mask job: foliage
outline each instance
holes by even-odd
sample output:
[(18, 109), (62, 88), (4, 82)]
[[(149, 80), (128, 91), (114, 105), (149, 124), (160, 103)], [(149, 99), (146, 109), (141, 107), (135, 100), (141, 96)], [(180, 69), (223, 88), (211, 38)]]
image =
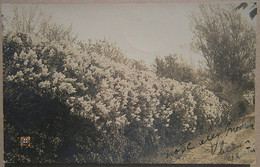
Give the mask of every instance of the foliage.
[(207, 88), (212, 91), (222, 100), (228, 101), (232, 106), (232, 114), (234, 119), (242, 113), (245, 113), (248, 109), (248, 104), (245, 100), (241, 100), (246, 92), (254, 92), (254, 88), (256, 49), (256, 35), (254, 27), (249, 24), (241, 15), (233, 5), (228, 8), (223, 8), (219, 5), (201, 5), (199, 14), (192, 17), (191, 22), (194, 38), (193, 45), (194, 49), (204, 57), (207, 70), (202, 70), (203, 74), (199, 75), (200, 79)]
[(24, 7), (14, 7), (12, 11), (14, 16), (10, 18), (3, 16), (3, 24), (6, 30), (10, 29), (15, 33), (28, 33), (41, 35), (47, 37), (47, 38), (50, 42), (53, 41), (57, 41), (64, 40), (69, 41), (72, 45), (72, 43), (76, 42), (76, 37), (72, 32), (72, 24), (70, 27), (66, 28), (62, 25), (56, 24), (57, 23), (52, 23), (52, 16), (48, 15), (41, 10), (38, 5), (31, 5), (27, 7), (23, 6)]
[(206, 64), (209, 69), (209, 72), (212, 77), (213, 82), (218, 80), (223, 81), (230, 81), (233, 83), (239, 83), (241, 87), (252, 89), (254, 88), (254, 77), (251, 75), (254, 75), (255, 64), (256, 48), (256, 37), (255, 30), (244, 20), (242, 18), (241, 14), (231, 7), (230, 9), (221, 8), (220, 6), (216, 5), (210, 5), (208, 6), (200, 6), (200, 15), (192, 18), (192, 26), (195, 37), (194, 44), (194, 48), (199, 52), (201, 52), (206, 61)]
[(170, 56), (166, 56), (163, 58), (158, 57), (156, 58), (153, 66), (154, 66), (155, 73), (158, 75), (156, 76), (168, 78), (176, 80), (180, 82), (188, 82), (197, 83), (196, 75), (192, 68), (188, 65), (182, 62), (179, 62), (178, 59), (177, 55), (168, 55)]
[[(68, 41), (54, 41), (50, 43), (47, 38), (39, 35), (8, 32), (4, 37), (4, 84), (6, 128), (24, 126), (27, 116), (36, 112), (34, 119), (30, 118), (30, 127), (26, 133), (33, 136), (36, 140), (39, 135), (45, 140), (55, 145), (51, 149), (43, 148), (42, 142), (35, 144), (35, 151), (42, 147), (43, 153), (52, 152), (55, 156), (42, 158), (42, 162), (51, 162), (64, 160), (72, 162), (130, 162), (138, 159), (139, 155), (157, 147), (171, 138), (174, 133), (166, 134), (176, 129), (175, 133), (191, 134), (196, 132), (199, 118), (203, 122), (201, 126), (221, 124), (221, 118), (227, 116), (222, 112), (228, 112), (225, 103), (220, 101), (213, 93), (197, 85), (182, 83), (171, 79), (159, 78), (151, 71), (132, 68), (132, 64), (125, 64), (117, 62), (105, 55), (97, 53), (95, 49), (90, 53), (73, 47)], [(19, 159), (10, 148), (6, 148), (6, 159), (13, 162), (22, 161), (36, 162), (35, 158), (28, 156), (29, 160)], [(34, 102), (28, 99), (27, 104), (23, 102), (31, 93), (34, 99), (40, 99)], [(18, 107), (17, 113), (13, 115), (9, 112), (14, 110), (12, 106)], [(45, 122), (45, 129), (40, 129), (38, 124), (43, 122)], [(20, 113), (24, 115), (26, 119), (21, 122), (19, 118)], [(22, 131), (14, 132), (16, 137), (26, 132)], [(14, 135), (6, 129), (6, 136)], [(64, 155), (66, 149), (70, 150), (70, 155)], [(29, 108), (30, 104), (40, 109)], [(74, 135), (69, 137), (64, 130)], [(180, 138), (175, 142), (183, 142)], [(39, 106), (48, 106), (49, 108), (41, 107)], [(27, 106), (18, 106), (22, 104)], [(57, 143), (54, 142), (57, 137)], [(15, 124), (14, 121), (20, 125)]]
[[(47, 23), (40, 28), (40, 32), (30, 28), (26, 31), (22, 29), (5, 30), (3, 38), (4, 86), (4, 107), (5, 129), (5, 160), (9, 162), (104, 162), (110, 163), (137, 162), (142, 154), (146, 154), (164, 145), (173, 144), (181, 144), (198, 134), (202, 133), (202, 129), (206, 131), (204, 127), (217, 126), (230, 120), (230, 108), (228, 103), (218, 98), (214, 93), (199, 85), (180, 81), (189, 81), (193, 79), (191, 70), (187, 66), (178, 65), (173, 57), (168, 57), (169, 61), (163, 63), (175, 63), (177, 67), (173, 65), (169, 67), (180, 71), (185, 70), (184, 74), (175, 73), (177, 77), (159, 77), (141, 62), (127, 59), (117, 46), (105, 40), (91, 41), (86, 42), (77, 40), (71, 33), (71, 29), (67, 30), (58, 25)], [(19, 136), (32, 136), (32, 144), (31, 148), (19, 148)], [(245, 98), (250, 99), (251, 95)]]

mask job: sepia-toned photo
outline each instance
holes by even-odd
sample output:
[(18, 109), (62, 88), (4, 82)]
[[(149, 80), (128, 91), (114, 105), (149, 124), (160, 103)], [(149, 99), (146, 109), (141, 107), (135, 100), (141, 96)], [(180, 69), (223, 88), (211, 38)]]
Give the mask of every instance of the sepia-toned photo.
[(245, 2), (213, 3), (120, 3), (97, 4), (1, 4), (3, 63), (3, 110), (4, 142), (4, 160), (5, 164), (18, 163), (77, 163), (129, 164), (255, 164), (255, 94), (257, 2)]

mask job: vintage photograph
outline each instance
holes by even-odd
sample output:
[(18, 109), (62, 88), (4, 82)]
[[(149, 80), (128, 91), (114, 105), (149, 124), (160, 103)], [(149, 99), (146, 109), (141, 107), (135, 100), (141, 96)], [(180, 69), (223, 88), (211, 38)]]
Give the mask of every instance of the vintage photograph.
[(3, 59), (3, 94), (4, 138), (4, 163), (91, 163), (114, 164), (249, 164), (255, 163), (255, 84), (256, 54), (257, 2), (249, 2), (209, 3), (167, 3), (77, 4), (1, 4)]

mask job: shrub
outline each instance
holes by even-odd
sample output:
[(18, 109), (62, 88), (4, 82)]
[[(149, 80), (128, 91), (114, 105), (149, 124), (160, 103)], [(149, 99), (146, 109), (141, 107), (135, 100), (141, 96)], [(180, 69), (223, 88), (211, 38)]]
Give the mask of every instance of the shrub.
[[(6, 147), (5, 160), (12, 162), (37, 162), (39, 156), (43, 151), (44, 155), (40, 162), (112, 162), (116, 163), (129, 162), (137, 162), (140, 155), (148, 153), (162, 145), (181, 143), (200, 132), (202, 126), (215, 126), (221, 123), (224, 111), (228, 113), (228, 104), (220, 100), (210, 91), (196, 84), (179, 82), (172, 79), (158, 78), (154, 72), (140, 66), (136, 61), (128, 60), (122, 57), (110, 55), (114, 53), (106, 49), (106, 53), (99, 50), (100, 45), (91, 49), (79, 47), (63, 40), (49, 42), (44, 36), (20, 33), (16, 34), (9, 32), (4, 35), (4, 92), (5, 130), (6, 136), (18, 136), (27, 133), (35, 139), (41, 138), (38, 143), (34, 145), (35, 154), (16, 154), (14, 144), (15, 140), (11, 140)], [(34, 113), (36, 107), (40, 107), (34, 119), (30, 119), (30, 128), (24, 131), (25, 120), (19, 118), (20, 114), (26, 118)], [(10, 114), (14, 111), (12, 105), (19, 108), (14, 115)], [(104, 48), (110, 48), (106, 42)], [(44, 128), (38, 126), (44, 122)], [(131, 62), (126, 64), (124, 60)], [(32, 94), (32, 98), (26, 98)], [(23, 127), (18, 132), (19, 127)], [(51, 152), (50, 156), (45, 156)], [(51, 144), (47, 144), (51, 140)]]

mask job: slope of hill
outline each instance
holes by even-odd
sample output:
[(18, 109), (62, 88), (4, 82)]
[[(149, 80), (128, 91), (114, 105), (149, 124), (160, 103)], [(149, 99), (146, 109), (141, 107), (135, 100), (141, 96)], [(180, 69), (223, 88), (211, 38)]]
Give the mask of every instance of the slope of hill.
[[(173, 143), (183, 143), (195, 136), (209, 131), (204, 127), (217, 127), (229, 121), (232, 115), (229, 104), (218, 97), (204, 86), (190, 83), (180, 82), (173, 79), (159, 78), (154, 72), (147, 69), (139, 62), (126, 59), (121, 55), (119, 50), (108, 43), (100, 41), (92, 45), (75, 46), (65, 40), (53, 41), (48, 41), (45, 36), (39, 35), (9, 32), (4, 35), (3, 41), (4, 61), (5, 70), (4, 75), (4, 90), (5, 137), (14, 136), (8, 145), (11, 148), (5, 149), (6, 161), (11, 162), (38, 162), (39, 158), (43, 162), (100, 162), (107, 163), (138, 162), (141, 155), (151, 152), (162, 145), (169, 145)], [(17, 139), (26, 133), (35, 139), (40, 138), (55, 146), (46, 149), (44, 142), (35, 142), (33, 148), (36, 153), (32, 151), (17, 153), (16, 149)], [(170, 150), (166, 152), (167, 160), (175, 154)], [(20, 129), (25, 126), (25, 122), (31, 122), (31, 127)], [(193, 142), (185, 148), (191, 150)], [(53, 156), (45, 157), (49, 153), (53, 153)], [(170, 162), (174, 162), (173, 158), (170, 158)], [(38, 107), (36, 106), (51, 106), (49, 107)], [(28, 96), (35, 100), (29, 100)], [(185, 158), (183, 150), (183, 156), (177, 156)], [(202, 144), (209, 144), (209, 141)]]
[(159, 151), (148, 156), (143, 158), (141, 162), (148, 163), (195, 163), (199, 164), (204, 163), (218, 163), (243, 164), (247, 164), (255, 162), (255, 138), (254, 123), (255, 119), (254, 114), (251, 114), (246, 116), (231, 124), (225, 125), (222, 129), (214, 130), (208, 134), (199, 136), (181, 146), (169, 147), (162, 149)]

